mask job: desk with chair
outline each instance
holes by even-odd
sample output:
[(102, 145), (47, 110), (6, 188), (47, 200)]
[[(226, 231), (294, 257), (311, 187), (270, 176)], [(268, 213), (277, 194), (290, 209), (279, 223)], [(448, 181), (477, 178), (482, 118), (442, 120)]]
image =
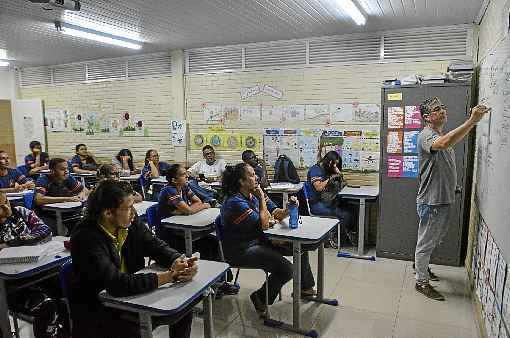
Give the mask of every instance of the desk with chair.
[(334, 306), (338, 306), (338, 301), (334, 299), (324, 299), (324, 243), (327, 239), (329, 234), (336, 226), (337, 222), (332, 219), (322, 218), (307, 216), (300, 216), (302, 222), (297, 229), (290, 229), (288, 223), (288, 217), (268, 230), (264, 231), (268, 238), (292, 243), (293, 251), (293, 321), (292, 325), (279, 321), (268, 319), (264, 320), (265, 325), (282, 329), (298, 333), (306, 336), (317, 337), (318, 333), (314, 329), (309, 330), (301, 327), (300, 299), (301, 287), (301, 246), (304, 244), (319, 244), (318, 249), (317, 293), (317, 296), (306, 297), (306, 300), (317, 302)]
[(57, 230), (57, 234), (62, 236), (66, 234), (66, 230), (63, 224), (63, 214), (68, 213), (76, 213), (83, 208), (83, 202), (62, 202), (60, 203), (55, 203), (43, 205), (40, 207), (44, 210), (52, 211), (56, 213)]
[(6, 198), (7, 196), (8, 201), (16, 205), (22, 205), (29, 209), (33, 209), (34, 190), (23, 190), (25, 191), (16, 192), (12, 192), (6, 193)]
[(72, 176), (77, 179), (82, 183), (83, 187), (86, 187), (86, 179), (96, 178), (96, 174), (90, 173), (72, 173), (71, 171), (71, 176)]
[(210, 232), (214, 232), (214, 223), (216, 218), (220, 213), (220, 208), (207, 208), (209, 209), (204, 209), (195, 214), (186, 216), (172, 216), (161, 220), (161, 226), (166, 228), (183, 230), (185, 235), (185, 241), (186, 255), (191, 258), (192, 252), (192, 232), (202, 232), (210, 230)]
[[(70, 259), (70, 252), (65, 249), (63, 242), (69, 238), (57, 236), (52, 238), (52, 243), (61, 243), (62, 246), (51, 244), (51, 249), (36, 262), (32, 263), (12, 264), (0, 264), (0, 328), (4, 338), (13, 338), (10, 324), (7, 300), (7, 287), (6, 282), (18, 280), (23, 278), (34, 277), (34, 278), (21, 285), (16, 286), (16, 289), (21, 289), (39, 283), (39, 282), (57, 275), (61, 266)], [(19, 338), (19, 331), (18, 327), (17, 316), (13, 313), (15, 336)]]
[[(212, 261), (198, 260), (198, 273), (191, 281), (165, 284), (154, 291), (140, 295), (125, 297), (113, 297), (104, 291), (100, 293), (99, 297), (103, 305), (114, 308), (136, 313), (138, 314), (140, 321), (140, 333), (142, 338), (148, 338), (152, 337), (152, 316), (170, 316), (175, 315), (186, 309), (201, 297), (204, 297), (204, 337), (209, 338), (214, 337), (214, 332), (212, 312), (212, 295), (211, 286), (221, 279), (229, 267), (226, 263)], [(139, 272), (161, 272), (162, 270), (152, 266)]]
[(138, 216), (141, 217), (145, 216), (148, 208), (154, 205), (158, 204), (158, 202), (150, 201), (141, 201), (143, 202), (135, 203), (133, 204), (133, 208), (134, 207), (136, 211)]
[(289, 194), (297, 194), (302, 188), (303, 190), (304, 183), (302, 182), (296, 184), (288, 182), (280, 182), (276, 183), (272, 183), (264, 190), (269, 194), (283, 194), (283, 199), (282, 208), (285, 209), (288, 203), (288, 198)]

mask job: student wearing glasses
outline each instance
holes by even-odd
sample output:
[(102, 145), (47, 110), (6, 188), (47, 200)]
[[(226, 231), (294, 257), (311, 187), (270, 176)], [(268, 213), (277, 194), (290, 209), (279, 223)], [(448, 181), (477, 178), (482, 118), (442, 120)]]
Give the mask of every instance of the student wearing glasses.
[(199, 182), (209, 183), (219, 181), (225, 168), (226, 164), (224, 160), (216, 158), (214, 148), (210, 145), (206, 145), (202, 149), (203, 160), (198, 161), (187, 170), (190, 177), (188, 184), (189, 186), (198, 197), (205, 202), (215, 202), (215, 191), (206, 187), (202, 187)]
[[(116, 166), (108, 164), (103, 164), (98, 168), (97, 175), (98, 181), (100, 182), (104, 180), (111, 180), (120, 181), (120, 172), (118, 168)], [(133, 194), (134, 202), (138, 203), (143, 201), (143, 198), (140, 193), (137, 192), (133, 190)]]
[[(133, 206), (134, 202), (132, 188), (128, 182), (105, 180), (100, 182), (88, 199), (86, 216), (71, 235), (71, 254), (73, 262), (73, 277), (71, 281), (69, 298), (73, 323), (72, 336), (76, 338), (103, 337), (139, 337), (139, 323), (137, 318), (124, 311), (103, 306), (97, 297), (103, 289), (113, 296), (131, 296), (150, 292), (166, 284), (177, 281), (191, 281), (198, 271), (197, 257), (187, 258), (153, 235), (147, 227), (136, 219)], [(194, 302), (179, 313), (172, 316), (171, 337), (190, 337)], [(149, 257), (166, 269), (160, 273), (136, 273), (145, 267), (145, 257)], [(153, 321), (156, 326), (163, 323), (157, 316)], [(168, 292), (178, 291), (169, 287)]]
[(28, 189), (33, 189), (35, 185), (32, 179), (28, 178), (16, 169), (10, 167), (10, 161), (9, 156), (6, 151), (0, 150), (0, 192), (5, 192), (3, 193), (22, 191)]

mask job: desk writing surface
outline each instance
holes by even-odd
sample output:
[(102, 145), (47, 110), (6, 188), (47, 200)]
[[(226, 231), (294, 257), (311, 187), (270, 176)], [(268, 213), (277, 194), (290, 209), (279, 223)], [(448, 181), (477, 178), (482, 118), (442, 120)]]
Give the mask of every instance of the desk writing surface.
[(149, 201), (143, 201), (141, 202), (132, 204), (135, 209), (138, 215), (138, 216), (142, 216), (146, 214), (147, 209), (151, 206), (156, 204), (159, 202)]
[(140, 176), (139, 174), (135, 174), (135, 175), (124, 176), (120, 176), (119, 179), (121, 180), (132, 181), (136, 181), (138, 180)]
[(162, 176), (159, 177), (150, 179), (152, 180), (150, 180), (151, 183), (166, 184), (168, 183), (166, 177)]
[(54, 236), (51, 241), (55, 243), (62, 243), (60, 248), (52, 250), (40, 258), (37, 262), (16, 264), (0, 264), (0, 277), (5, 279), (20, 278), (25, 277), (51, 267), (61, 265), (70, 258), (70, 253), (64, 246), (63, 242), (69, 239), (69, 237), (59, 236)]
[(83, 177), (89, 177), (96, 176), (96, 174), (94, 173), (71, 173), (72, 176)]
[(321, 239), (331, 230), (336, 227), (338, 220), (334, 219), (308, 216), (300, 216), (302, 222), (297, 229), (290, 229), (288, 226), (289, 217), (276, 224), (271, 228), (263, 232), (269, 237), (272, 238), (284, 239), (282, 238), (301, 240), (304, 242), (315, 242)]
[(339, 196), (346, 197), (355, 197), (353, 198), (359, 197), (376, 198), (379, 194), (379, 187), (377, 186), (360, 186), (359, 188), (355, 188), (347, 186), (346, 185), (338, 194)]
[(220, 208), (207, 208), (209, 209), (204, 209), (195, 214), (186, 216), (173, 216), (166, 218), (161, 221), (162, 223), (183, 225), (187, 225), (197, 227), (204, 227), (209, 226), (214, 223), (215, 219), (220, 213)]
[(42, 206), (43, 208), (54, 209), (71, 209), (78, 208), (83, 206), (83, 203), (81, 202), (62, 202), (58, 203), (46, 204)]
[(274, 192), (279, 191), (296, 191), (294, 192), (300, 191), (303, 187), (303, 183), (301, 182), (296, 184), (288, 182), (280, 182), (276, 183), (272, 183), (268, 186), (266, 190)]
[[(136, 312), (149, 312), (152, 314), (169, 315), (180, 311), (193, 301), (202, 295), (205, 290), (223, 276), (229, 265), (225, 263), (205, 260), (198, 260), (198, 273), (191, 281), (180, 283), (169, 283), (164, 285), (153, 291), (139, 295), (124, 297), (113, 297), (103, 290), (99, 296), (100, 300), (107, 306), (129, 308)], [(165, 270), (155, 267), (150, 267), (139, 271), (142, 273), (152, 272), (157, 273)]]

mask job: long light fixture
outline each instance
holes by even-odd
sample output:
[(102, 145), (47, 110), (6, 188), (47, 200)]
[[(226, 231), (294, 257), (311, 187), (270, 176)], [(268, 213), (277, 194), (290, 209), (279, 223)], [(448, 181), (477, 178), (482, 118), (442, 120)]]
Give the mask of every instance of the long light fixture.
[(117, 36), (105, 33), (92, 30), (87, 28), (81, 27), (66, 23), (56, 23), (57, 28), (60, 24), (62, 33), (68, 35), (92, 40), (113, 45), (137, 50), (142, 48), (142, 45), (137, 41), (132, 40)]
[(0, 49), (0, 67), (7, 67), (11, 64), (7, 61), (7, 50), (5, 49)]
[(9, 62), (5, 61), (0, 61), (0, 67), (7, 67), (11, 64)]
[(365, 25), (366, 21), (366, 18), (361, 12), (358, 8), (353, 2), (352, 0), (336, 0), (337, 4), (350, 16), (357, 25), (362, 26), (360, 25)]

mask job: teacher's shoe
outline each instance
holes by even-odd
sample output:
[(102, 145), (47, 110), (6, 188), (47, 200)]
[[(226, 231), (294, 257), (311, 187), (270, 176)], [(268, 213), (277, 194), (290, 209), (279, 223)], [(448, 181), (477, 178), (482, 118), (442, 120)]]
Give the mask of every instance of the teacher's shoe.
[(263, 301), (258, 297), (257, 290), (250, 295), (250, 298), (254, 306), (256, 311), (259, 315), (260, 317), (264, 319), (268, 318), (268, 313), (267, 308)]
[(428, 283), (416, 283), (415, 285), (415, 289), (420, 293), (431, 299), (439, 301), (444, 301), (445, 299), (443, 295), (436, 290), (427, 282)]
[[(438, 281), (440, 280), (438, 276), (433, 273), (430, 268), (429, 266), (428, 270), (429, 278), (430, 281)], [(414, 273), (416, 273), (415, 269), (415, 265), (413, 262), (413, 267)]]

